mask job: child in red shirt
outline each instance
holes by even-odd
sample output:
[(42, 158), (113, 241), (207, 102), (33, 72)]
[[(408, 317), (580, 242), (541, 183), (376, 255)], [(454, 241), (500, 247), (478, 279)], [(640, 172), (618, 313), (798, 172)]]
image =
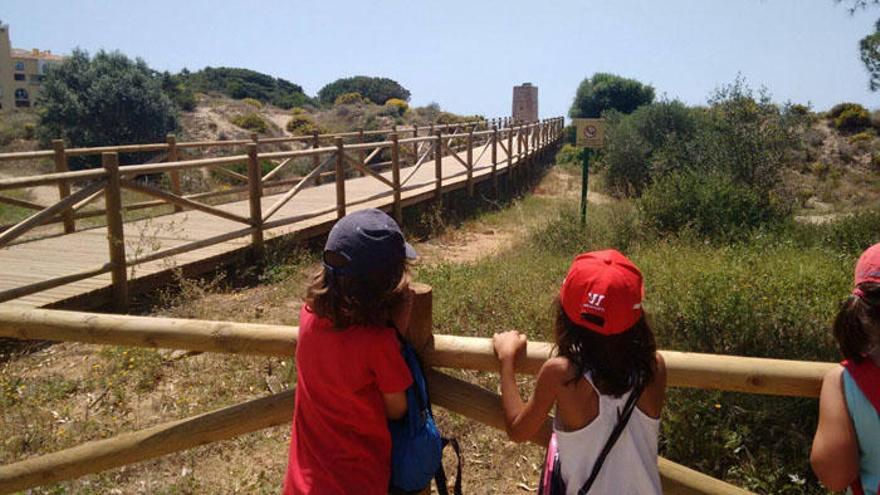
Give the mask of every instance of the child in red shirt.
[(310, 287), (300, 315), (300, 330), (296, 349), (297, 383), (288, 469), (284, 481), (284, 494), (358, 495), (387, 494), (390, 476), (391, 442), (386, 420), (401, 418), (406, 411), (405, 391), (413, 381), (402, 355), (394, 327), (405, 329), (409, 316), (411, 294), (406, 260), (416, 256), (392, 218), (380, 210), (370, 209), (353, 213), (339, 220), (330, 232), (324, 251), (323, 267)]

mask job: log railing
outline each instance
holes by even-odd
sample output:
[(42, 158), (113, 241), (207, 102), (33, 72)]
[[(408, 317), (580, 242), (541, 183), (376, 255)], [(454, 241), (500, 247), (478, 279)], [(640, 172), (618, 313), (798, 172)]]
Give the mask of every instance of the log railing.
[[(99, 156), (105, 153), (159, 153), (146, 163), (161, 161), (178, 162), (183, 151), (202, 152), (208, 150), (241, 150), (251, 143), (264, 147), (293, 146), (319, 147), (331, 144), (338, 137), (354, 142), (362, 142), (366, 139), (390, 135), (394, 129), (379, 129), (305, 136), (292, 136), (261, 138), (254, 134), (248, 139), (209, 141), (177, 142), (175, 135), (169, 135), (165, 143), (157, 143), (80, 148), (66, 148), (62, 139), (52, 140), (53, 149), (27, 152), (0, 153), (0, 161), (20, 161), (53, 159), (57, 174), (69, 172), (69, 157)], [(42, 185), (57, 184), (60, 201), (71, 194), (71, 182), (89, 179), (90, 174), (57, 175), (45, 174), (42, 181), (28, 181), (23, 178), (0, 180), (0, 190)], [(428, 130), (443, 130), (454, 133), (465, 127), (474, 128), (494, 125), (504, 128), (513, 124), (509, 118), (500, 118), (487, 121), (432, 125), (428, 127), (415, 126), (395, 128), (400, 133), (412, 132), (415, 138), (420, 131), (425, 135), (431, 136)], [(51, 218), (42, 219), (41, 225), (63, 223), (65, 234), (76, 231), (75, 220), (104, 215), (103, 209), (77, 212), (69, 208)], [(283, 186), (302, 178), (276, 179), (276, 175), (292, 163), (292, 158), (277, 163), (273, 170), (263, 177), (264, 186)], [(196, 193), (185, 196), (190, 199), (200, 199), (248, 192), (246, 187)], [(0, 194), (0, 203), (38, 211), (46, 207), (29, 201)], [(247, 177), (219, 165), (214, 172), (235, 181), (246, 182)], [(163, 205), (164, 201), (150, 201), (123, 205), (126, 211), (139, 210)], [(182, 195), (179, 171), (170, 171), (170, 191), (177, 196)], [(377, 155), (373, 155), (362, 161), (375, 170), (392, 165), (390, 160), (373, 162)], [(175, 211), (181, 211), (182, 207), (175, 205)], [(243, 161), (226, 163), (232, 166)]]
[[(515, 176), (523, 166), (550, 147), (558, 144), (562, 136), (563, 122), (560, 117), (539, 122), (511, 125), (506, 120), (392, 129), (390, 134), (385, 130), (342, 133), (312, 137), (313, 148), (278, 151), (259, 151), (261, 145), (303, 141), (303, 137), (271, 138), (217, 142), (178, 142), (170, 135), (166, 143), (92, 148), (64, 149), (63, 143), (56, 142), (54, 151), (0, 154), (0, 159), (55, 157), (58, 172), (36, 176), (0, 179), (0, 190), (56, 184), (64, 197), (47, 208), (18, 199), (15, 203), (40, 210), (0, 232), (0, 249), (41, 225), (51, 222), (63, 222), (66, 230), (73, 220), (90, 215), (104, 215), (108, 232), (108, 262), (72, 273), (0, 292), (0, 303), (110, 272), (114, 306), (124, 310), (128, 305), (127, 268), (192, 251), (246, 236), (251, 236), (253, 251), (258, 255), (263, 252), (264, 231), (336, 212), (340, 218), (348, 208), (386, 197), (392, 197), (392, 212), (397, 221), (402, 222), (402, 192), (434, 186), (434, 199), (442, 198), (444, 182), (466, 174), (465, 186), (469, 195), (474, 195), (475, 172), (490, 169), (493, 188), (496, 192), (500, 164), (509, 177)], [(127, 258), (123, 220), (125, 210), (150, 208), (170, 204), (175, 211), (194, 210), (239, 224), (239, 228), (211, 237), (173, 246), (145, 255)], [(220, 172), (245, 184), (234, 190), (249, 200), (250, 213), (247, 217), (203, 201), (222, 191), (186, 195), (180, 191), (180, 173), (197, 169)], [(279, 212), (296, 196), (328, 173), (336, 183), (336, 205), (322, 210), (290, 214), (278, 219)], [(345, 181), (348, 170), (372, 178), (388, 187), (386, 191), (353, 200), (346, 199)], [(243, 145), (246, 154), (180, 160), (180, 149)], [(66, 157), (88, 155), (101, 152), (102, 169), (66, 171)], [(164, 152), (167, 160), (124, 166), (119, 165), (119, 152)], [(297, 159), (312, 159), (313, 168), (302, 177), (282, 180), (277, 179), (280, 170)], [(504, 141), (530, 142), (547, 135), (541, 147), (517, 148), (517, 153), (498, 161), (497, 148)], [(435, 178), (413, 184), (411, 179), (434, 154)], [(378, 173), (371, 160), (384, 153), (390, 154), (391, 177)], [(465, 170), (443, 177), (441, 159), (451, 155)], [(154, 199), (125, 205), (122, 190), (133, 191)], [(82, 212), (82, 208), (102, 196), (106, 207), (100, 212)], [(167, 189), (156, 185), (158, 181), (145, 182), (137, 179), (142, 176), (157, 177), (165, 174), (169, 177)], [(262, 198), (269, 187), (280, 196), (264, 211)], [(362, 140), (364, 136), (386, 136), (382, 141), (345, 143), (346, 138)], [(401, 173), (407, 150), (411, 150), (411, 166), (404, 177)], [(491, 148), (492, 161), (489, 165), (475, 166)], [(72, 194), (69, 187), (74, 180), (88, 184)], [(266, 160), (277, 164), (263, 175), (260, 164)], [(225, 168), (246, 163), (246, 175)], [(399, 133), (411, 131), (414, 137), (400, 138)], [(321, 144), (329, 138), (333, 139), (332, 147)], [(420, 129), (428, 135), (418, 136)], [(11, 201), (0, 194), (0, 200)]]
[[(21, 310), (0, 306), (0, 337), (59, 341), (251, 355), (289, 357), (295, 354), (298, 328), (286, 326), (113, 315), (51, 310)], [(180, 420), (20, 461), (0, 467), (0, 494), (65, 480), (179, 451), (290, 421), (293, 407), (293, 391), (281, 393)], [(432, 299), (430, 286), (414, 284), (416, 294), (410, 328), (404, 333), (431, 369), (428, 374), (433, 403), (494, 428), (504, 428), (500, 397), (494, 392), (445, 374), (435, 368), (467, 369), (498, 372), (498, 363), (494, 355), (491, 339), (432, 334)], [(667, 363), (669, 386), (813, 398), (818, 398), (822, 377), (834, 364), (667, 351), (661, 351)], [(686, 494), (745, 494), (749, 492), (662, 458), (659, 463), (665, 493)], [(529, 342), (526, 354), (517, 367), (525, 373), (534, 374), (553, 353), (549, 343)], [(531, 442), (546, 446), (550, 418)]]

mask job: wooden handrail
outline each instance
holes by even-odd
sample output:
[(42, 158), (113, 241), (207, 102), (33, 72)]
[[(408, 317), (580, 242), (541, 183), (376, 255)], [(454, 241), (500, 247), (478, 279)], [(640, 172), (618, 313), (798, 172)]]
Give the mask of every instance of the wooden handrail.
[[(0, 306), (0, 336), (10, 338), (80, 342), (94, 344), (118, 345), (271, 356), (293, 356), (298, 331), (297, 327), (210, 321), (141, 317), (52, 310), (24, 310)], [(835, 363), (786, 360), (670, 351), (664, 350), (660, 353), (666, 359), (669, 385), (675, 387), (698, 388), (783, 396), (818, 397), (822, 378)], [(499, 367), (489, 338), (435, 335), (433, 347), (426, 351), (426, 359), (432, 366), (496, 372)], [(524, 360), (518, 364), (518, 372), (536, 374), (545, 360), (552, 355), (552, 345), (544, 342), (530, 342)]]

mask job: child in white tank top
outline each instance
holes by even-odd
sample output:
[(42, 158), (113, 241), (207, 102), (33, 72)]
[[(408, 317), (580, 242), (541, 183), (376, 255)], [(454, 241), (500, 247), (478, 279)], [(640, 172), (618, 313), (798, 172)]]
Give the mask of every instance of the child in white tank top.
[(556, 304), (555, 336), (557, 355), (546, 362), (538, 374), (534, 395), (525, 403), (520, 396), (515, 377), (517, 357), (524, 353), (527, 344), (525, 335), (512, 331), (494, 335), (494, 346), (501, 365), (501, 392), (508, 436), (515, 441), (526, 441), (538, 433), (552, 407), (556, 410), (553, 426), (557, 442), (562, 478), (566, 486), (566, 494), (577, 494), (587, 480), (618, 421), (618, 415), (635, 389), (641, 391), (632, 414), (604, 461), (590, 489), (589, 494), (649, 495), (662, 493), (657, 465), (659, 418), (665, 397), (666, 371), (662, 357), (657, 353), (653, 335), (646, 321), (641, 305), (644, 288), (641, 273), (631, 261), (614, 249), (582, 254), (576, 257), (562, 285)]

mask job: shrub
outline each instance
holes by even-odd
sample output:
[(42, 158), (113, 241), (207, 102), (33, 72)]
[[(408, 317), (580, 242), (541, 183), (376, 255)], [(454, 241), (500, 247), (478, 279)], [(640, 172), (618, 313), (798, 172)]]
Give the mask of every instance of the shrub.
[(693, 171), (682, 171), (669, 174), (659, 179), (646, 189), (637, 203), (647, 225), (660, 233), (672, 233), (689, 230), (703, 237), (722, 239), (733, 239), (745, 236), (751, 229), (783, 216), (783, 212), (773, 204), (768, 197), (757, 190), (735, 181), (729, 175), (716, 171), (707, 174)]
[(397, 98), (392, 98), (387, 100), (384, 105), (386, 109), (389, 109), (392, 113), (396, 115), (401, 116), (405, 114), (409, 108), (407, 102)]
[(871, 112), (870, 118), (871, 126), (876, 130), (880, 130), (880, 110), (873, 110), (875, 111)]
[(834, 106), (828, 111), (826, 115), (828, 119), (833, 120), (839, 117), (843, 113), (848, 110), (865, 111), (867, 110), (861, 105), (856, 103), (847, 102), (843, 102), (845, 103), (840, 103)]
[(876, 135), (872, 130), (860, 132), (849, 137), (848, 141), (849, 143), (857, 146), (862, 147), (872, 142), (876, 136)]
[(841, 131), (848, 132), (857, 132), (863, 130), (871, 125), (870, 114), (863, 108), (848, 108), (842, 111), (833, 121), (834, 127)]
[(388, 99), (395, 98), (408, 101), (410, 97), (410, 92), (394, 80), (386, 78), (362, 76), (351, 77), (339, 79), (324, 86), (318, 93), (318, 97), (324, 104), (332, 104), (341, 95), (345, 93), (357, 92), (364, 98), (378, 105), (384, 104)]
[(304, 108), (300, 107), (294, 107), (289, 111), (291, 111), (291, 115), (295, 115), (306, 114), (308, 113)]
[(654, 103), (640, 107), (628, 116), (615, 112), (609, 113), (607, 117), (608, 127), (604, 152), (604, 161), (608, 171), (608, 183), (611, 188), (623, 193), (637, 195), (649, 184), (652, 173), (662, 173), (677, 166), (679, 160), (669, 147), (674, 142), (691, 139), (697, 129), (697, 121), (694, 113), (681, 102), (673, 100)]
[(304, 94), (302, 87), (289, 81), (247, 69), (221, 67), (215, 68), (208, 67), (193, 74), (182, 70), (181, 77), (184, 83), (194, 91), (206, 92), (218, 92), (236, 99), (252, 98), (264, 103), (270, 103), (276, 106), (287, 109), (310, 102), (310, 98)]
[[(38, 100), (40, 115), (37, 133), (43, 146), (47, 147), (52, 139), (63, 138), (72, 146), (82, 147), (163, 142), (167, 134), (177, 128), (177, 119), (174, 104), (163, 92), (160, 77), (140, 59), (132, 60), (120, 53), (100, 51), (92, 58), (83, 50), (77, 49), (59, 65), (49, 67)], [(98, 162), (71, 160), (71, 168), (77, 168)]]
[(606, 73), (595, 73), (592, 77), (584, 79), (577, 88), (576, 94), (568, 115), (573, 118), (584, 117), (600, 117), (602, 113), (608, 110), (616, 110), (625, 114), (630, 113), (640, 106), (650, 104), (654, 99), (654, 88), (633, 79), (629, 79)]
[(583, 150), (571, 144), (565, 143), (556, 155), (556, 163), (561, 164), (579, 164), (581, 160)]
[(334, 105), (338, 105), (355, 104), (363, 103), (364, 100), (360, 93), (354, 92), (350, 92), (348, 93), (344, 93), (338, 96), (334, 101)]
[(187, 111), (194, 111), (196, 104), (196, 98), (194, 93), (190, 87), (186, 85), (181, 74), (173, 75), (166, 71), (161, 74), (161, 82), (162, 90), (180, 110)]
[(268, 125), (264, 119), (255, 113), (250, 113), (246, 114), (240, 114), (233, 117), (230, 121), (235, 125), (240, 128), (259, 133), (265, 133), (268, 129)]
[(294, 135), (312, 135), (316, 130), (319, 134), (327, 132), (326, 130), (317, 125), (311, 116), (307, 114), (294, 114), (286, 125), (286, 130)]
[(248, 97), (243, 99), (242, 98), (242, 102), (257, 109), (262, 109), (263, 107), (263, 103), (258, 100), (253, 98)]
[(0, 118), (0, 146), (5, 146), (17, 139), (34, 139), (36, 128), (35, 122), (37, 117), (33, 112), (18, 111), (16, 112), (8, 112)]
[(803, 116), (809, 116), (811, 112), (809, 105), (797, 104), (792, 104), (787, 108), (790, 112), (796, 115)]

